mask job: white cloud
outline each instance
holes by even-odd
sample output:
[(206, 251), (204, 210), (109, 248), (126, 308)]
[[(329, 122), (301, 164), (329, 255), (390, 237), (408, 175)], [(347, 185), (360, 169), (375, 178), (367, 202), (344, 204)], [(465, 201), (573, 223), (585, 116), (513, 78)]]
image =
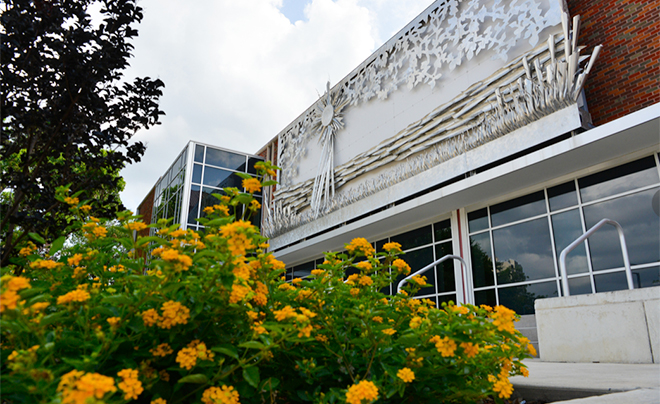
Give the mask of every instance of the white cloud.
[(167, 113), (160, 126), (136, 134), (136, 139), (147, 143), (147, 150), (141, 162), (121, 171), (128, 183), (121, 197), (128, 208), (134, 209), (168, 167), (189, 140), (196, 140), (253, 154), (315, 101), (318, 94), (324, 92), (327, 79), (334, 84), (346, 75), (392, 35), (428, 6), (429, 0), (313, 0), (303, 7), (306, 19), (291, 23), (281, 10), (282, 0), (211, 0), (188, 2), (169, 0), (144, 0), (140, 4), (144, 9), (144, 20), (138, 28), (140, 35), (135, 42), (135, 56), (126, 77), (144, 76), (157, 77), (166, 83), (160, 107)]

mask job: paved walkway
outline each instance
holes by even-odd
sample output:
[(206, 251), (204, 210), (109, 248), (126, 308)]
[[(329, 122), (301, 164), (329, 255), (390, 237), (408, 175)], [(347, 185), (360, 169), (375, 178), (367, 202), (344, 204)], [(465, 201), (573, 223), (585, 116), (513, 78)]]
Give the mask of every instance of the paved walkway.
[(598, 403), (607, 404), (660, 404), (660, 365), (652, 364), (573, 363), (543, 362), (537, 359), (523, 361), (528, 367), (530, 375), (527, 379), (519, 375), (511, 379), (516, 394), (524, 398), (544, 400), (557, 404), (561, 403), (580, 404), (594, 404)]

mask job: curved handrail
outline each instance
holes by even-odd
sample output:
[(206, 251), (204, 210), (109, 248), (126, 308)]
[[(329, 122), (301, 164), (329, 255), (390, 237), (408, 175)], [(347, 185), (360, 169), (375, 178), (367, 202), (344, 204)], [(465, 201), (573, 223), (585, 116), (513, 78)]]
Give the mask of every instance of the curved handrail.
[(583, 242), (596, 231), (606, 224), (614, 225), (618, 233), (626, 272), (626, 276), (628, 285), (628, 289), (632, 290), (634, 287), (629, 257), (624, 234), (621, 225), (617, 222), (608, 218), (604, 218), (597, 223), (565, 248), (562, 251), (560, 255), (560, 269), (562, 281), (563, 296), (570, 296), (570, 293), (566, 269), (566, 258), (568, 253), (570, 252)]
[(467, 272), (468, 268), (465, 260), (461, 257), (456, 255), (448, 254), (439, 259), (423, 268), (406, 277), (400, 281), (397, 287), (397, 293), (399, 293), (401, 289), (403, 284), (413, 277), (432, 268), (433, 267), (449, 259), (455, 259), (460, 261), (464, 267)]

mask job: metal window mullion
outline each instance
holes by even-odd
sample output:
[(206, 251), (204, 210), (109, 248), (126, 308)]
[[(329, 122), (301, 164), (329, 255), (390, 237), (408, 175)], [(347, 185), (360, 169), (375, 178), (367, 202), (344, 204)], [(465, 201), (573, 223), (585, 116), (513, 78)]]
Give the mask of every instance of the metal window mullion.
[(554, 237), (554, 230), (552, 224), (552, 216), (550, 213), (549, 200), (547, 192), (547, 188), (544, 188), (544, 193), (546, 205), (547, 217), (548, 226), (549, 226), (552, 251), (555, 273), (555, 279), (558, 290), (558, 295), (561, 295), (561, 288), (558, 264), (557, 259), (557, 255), (555, 242)]
[[(577, 193), (578, 205), (579, 214), (582, 228), (582, 234), (586, 233), (587, 229), (586, 224), (586, 220), (584, 216), (583, 206), (580, 191), (578, 180), (576, 177), (574, 180), (576, 192)], [(588, 267), (588, 271), (592, 288), (592, 293), (596, 293), (596, 290), (592, 264), (590, 248), (588, 239), (586, 239), (584, 243), (585, 250)]]

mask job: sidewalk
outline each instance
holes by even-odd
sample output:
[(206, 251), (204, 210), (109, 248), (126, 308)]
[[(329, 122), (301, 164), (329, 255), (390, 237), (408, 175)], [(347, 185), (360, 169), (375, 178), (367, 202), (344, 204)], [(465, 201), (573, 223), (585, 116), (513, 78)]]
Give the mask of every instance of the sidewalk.
[(543, 362), (537, 359), (523, 361), (528, 367), (530, 375), (527, 379), (521, 376), (512, 377), (511, 381), (514, 387), (514, 395), (529, 399), (543, 400), (557, 404), (561, 403), (580, 404), (594, 404), (598, 403), (607, 404), (660, 404), (660, 365), (652, 364), (575, 363), (565, 363)]

